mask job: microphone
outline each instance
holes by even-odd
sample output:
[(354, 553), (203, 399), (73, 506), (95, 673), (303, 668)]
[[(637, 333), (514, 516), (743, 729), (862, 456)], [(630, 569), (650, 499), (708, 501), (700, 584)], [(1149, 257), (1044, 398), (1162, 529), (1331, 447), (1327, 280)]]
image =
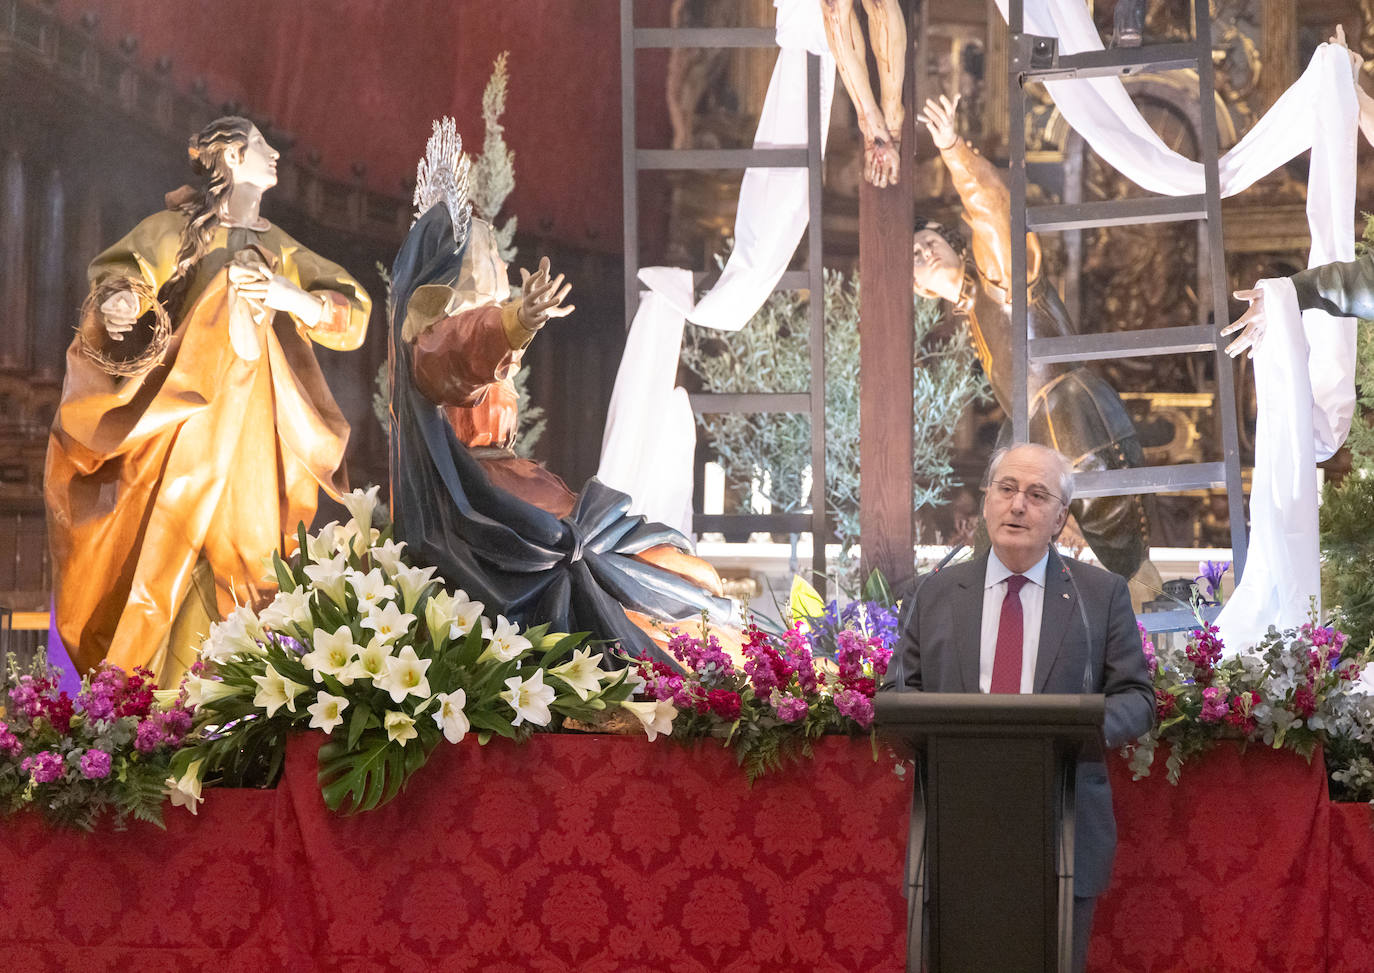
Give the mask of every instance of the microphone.
[(1084, 600), (1073, 573), (1060, 555), (1060, 570), (1066, 574), (1074, 591), (1075, 600), (1084, 633), (1085, 645), (1085, 661), (1082, 692), (1088, 694), (1094, 692), (1095, 681), (1093, 679), (1093, 652), (1091, 630), (1084, 604)]

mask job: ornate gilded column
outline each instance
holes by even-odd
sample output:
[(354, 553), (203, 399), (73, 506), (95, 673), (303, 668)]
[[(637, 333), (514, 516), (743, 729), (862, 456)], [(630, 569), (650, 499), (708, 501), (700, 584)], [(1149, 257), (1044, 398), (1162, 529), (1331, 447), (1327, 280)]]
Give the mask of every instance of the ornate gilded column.
[(65, 279), (67, 260), (65, 241), (66, 213), (65, 192), (61, 170), (54, 168), (47, 177), (37, 231), (38, 243), (33, 308), (31, 319), (33, 367), (42, 377), (56, 377), (62, 373), (65, 349), (75, 323), (76, 309), (67, 307)]
[(27, 366), (27, 322), (29, 318), (29, 287), (28, 272), (24, 165), (17, 150), (11, 150), (6, 156), (0, 176), (0, 224), (6, 228), (0, 235), (0, 308), (4, 316), (0, 321), (0, 368), (22, 369)]

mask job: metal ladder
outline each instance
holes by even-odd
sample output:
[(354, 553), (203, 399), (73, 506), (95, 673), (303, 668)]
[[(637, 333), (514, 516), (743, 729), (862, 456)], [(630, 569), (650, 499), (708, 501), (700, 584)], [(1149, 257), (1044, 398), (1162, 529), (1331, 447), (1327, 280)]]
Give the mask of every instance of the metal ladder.
[[(639, 172), (655, 170), (742, 170), (753, 167), (806, 167), (809, 175), (808, 269), (784, 273), (775, 290), (809, 290), (810, 389), (801, 393), (691, 394), (690, 399), (695, 414), (754, 413), (796, 413), (809, 415), (811, 422), (811, 513), (796, 513), (707, 515), (701, 512), (701, 497), (694, 498), (693, 529), (698, 532), (734, 530), (810, 533), (813, 540), (812, 566), (818, 588), (824, 592), (826, 523), (825, 500), (825, 377), (821, 199), (822, 177), (819, 56), (807, 55), (808, 137), (806, 145), (760, 149), (641, 149), (636, 142), (635, 52), (644, 49), (684, 48), (776, 48), (773, 27), (678, 28), (639, 28), (634, 26), (634, 0), (621, 0), (622, 149), (626, 328), (632, 322), (639, 303)], [(696, 283), (700, 287), (707, 275), (698, 274)]]
[[(1075, 496), (1094, 497), (1226, 487), (1236, 579), (1243, 574), (1247, 543), (1232, 365), (1218, 327), (1230, 319), (1223, 248), (1218, 169), (1218, 141), (1208, 0), (1194, 0), (1194, 41), (1060, 55), (1054, 40), (1024, 33), (1023, 0), (1008, 0), (1011, 227), (1012, 238), (1013, 404), (1013, 441), (1028, 440), (1027, 372), (1030, 362), (1080, 362), (1194, 352), (1213, 353), (1223, 453), (1221, 461), (1081, 473), (1076, 476)], [(1161, 196), (1060, 205), (1026, 206), (1025, 122), (1028, 102), (1024, 86), (1027, 81), (1086, 79), (1189, 68), (1197, 72), (1201, 110), (1200, 149), (1205, 176), (1205, 193), (1191, 196)], [(1027, 256), (1023, 242), (1027, 233), (1172, 221), (1204, 221), (1210, 268), (1210, 286), (1214, 323), (1028, 340), (1027, 330)], [(1164, 625), (1186, 620), (1163, 618), (1191, 612), (1160, 612), (1146, 617)]]

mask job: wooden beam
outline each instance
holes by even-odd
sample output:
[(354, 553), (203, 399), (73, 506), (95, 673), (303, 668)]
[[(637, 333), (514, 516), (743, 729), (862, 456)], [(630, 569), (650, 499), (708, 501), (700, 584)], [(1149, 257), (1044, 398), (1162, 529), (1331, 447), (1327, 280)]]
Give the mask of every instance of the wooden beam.
[(911, 249), (912, 234), (915, 86), (918, 63), (911, 55), (917, 35), (909, 1), (901, 3), (908, 22), (908, 48), (904, 87), (905, 117), (899, 182), (880, 190), (861, 180), (859, 198), (860, 307), (860, 528), (864, 576), (875, 567), (896, 587), (912, 577), (914, 540), (912, 419), (914, 338)]

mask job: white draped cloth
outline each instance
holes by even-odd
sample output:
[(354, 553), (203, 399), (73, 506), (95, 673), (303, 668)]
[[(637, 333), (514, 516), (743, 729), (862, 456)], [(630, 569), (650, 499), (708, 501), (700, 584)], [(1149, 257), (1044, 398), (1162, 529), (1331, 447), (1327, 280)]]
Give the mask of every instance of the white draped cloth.
[[(1294, 290), (1264, 281), (1270, 335), (1254, 358), (1259, 408), (1256, 432), (1256, 460), (1251, 499), (1251, 538), (1245, 577), (1217, 621), (1229, 653), (1246, 650), (1273, 624), (1281, 628), (1303, 621), (1312, 597), (1320, 597), (1316, 520), (1316, 462), (1331, 456), (1346, 437), (1354, 411), (1355, 322), (1311, 310), (1298, 317)], [(1303, 151), (1311, 150), (1307, 206), (1312, 245), (1308, 266), (1353, 259), (1354, 183), (1357, 108), (1349, 57), (1345, 49), (1329, 43), (1318, 48), (1304, 74), (1235, 147), (1218, 160), (1222, 196), (1235, 195)], [(1145, 189), (1166, 195), (1192, 195), (1204, 192), (1202, 165), (1170, 150), (1143, 119), (1118, 78), (1048, 82), (1047, 87), (1063, 117), (1102, 158)], [(1025, 0), (1025, 28), (1029, 33), (1057, 37), (1061, 52), (1068, 54), (1103, 48), (1083, 0)], [(1007, 0), (997, 0), (1005, 17)]]
[[(633, 320), (613, 392), (603, 439), (598, 478), (635, 499), (633, 511), (689, 532), (695, 431), (685, 391), (673, 387), (685, 320), (727, 332), (741, 329), (766, 301), (789, 264), (810, 218), (807, 168), (748, 168), (742, 179), (734, 232), (735, 244), (717, 284), (693, 307), (690, 272), (674, 268), (644, 267), (637, 276), (648, 289)], [(756, 148), (801, 147), (808, 145), (806, 63), (808, 52), (821, 56), (820, 115), (823, 154), (834, 89), (835, 62), (829, 53), (818, 0), (775, 0), (778, 54), (754, 142)]]

